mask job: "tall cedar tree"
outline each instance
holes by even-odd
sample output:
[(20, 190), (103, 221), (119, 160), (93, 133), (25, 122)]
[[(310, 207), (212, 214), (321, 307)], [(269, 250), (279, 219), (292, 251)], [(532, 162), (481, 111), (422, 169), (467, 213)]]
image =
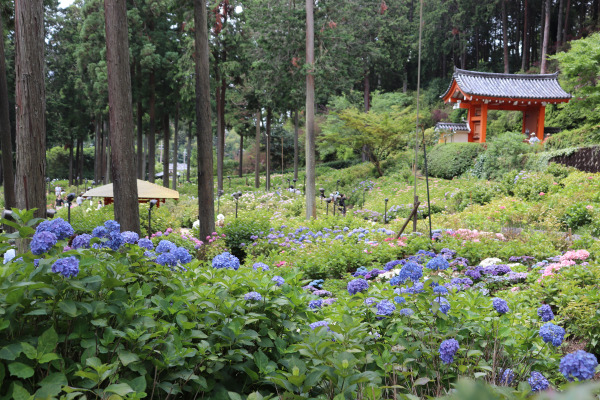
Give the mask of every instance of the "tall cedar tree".
[(129, 58), (126, 0), (105, 0), (105, 26), (106, 34), (109, 110), (110, 129), (112, 178), (114, 191), (115, 217), (124, 231), (140, 232), (140, 227), (136, 170), (136, 160), (134, 148), (134, 130), (132, 104), (131, 82)]
[(213, 178), (212, 135), (210, 107), (210, 85), (209, 62), (208, 34), (206, 24), (207, 13), (205, 1), (194, 0), (195, 45), (196, 101), (195, 105), (197, 122), (196, 130), (198, 149), (197, 153), (198, 175), (199, 234), (202, 239), (214, 232), (214, 201)]
[(308, 67), (306, 78), (306, 147), (305, 151), (306, 155), (306, 186), (305, 190), (306, 202), (306, 219), (316, 218), (316, 201), (315, 197), (316, 193), (315, 150), (315, 138), (314, 119), (315, 105), (314, 54), (314, 7), (313, 0), (306, 0), (306, 63)]
[(16, 206), (12, 147), (11, 129), (9, 115), (8, 91), (6, 70), (4, 44), (2, 13), (2, 9), (0, 6), (0, 144), (0, 148), (2, 155), (2, 169), (4, 190), (5, 208), (9, 209)]
[(46, 138), (45, 111), (44, 58), (44, 39), (43, 0), (15, 0), (15, 37), (16, 59), (16, 175), (15, 179), (16, 197), (16, 207), (23, 209), (37, 208), (34, 214), (37, 217), (45, 217), (46, 211), (45, 172), (46, 164), (45, 160)]

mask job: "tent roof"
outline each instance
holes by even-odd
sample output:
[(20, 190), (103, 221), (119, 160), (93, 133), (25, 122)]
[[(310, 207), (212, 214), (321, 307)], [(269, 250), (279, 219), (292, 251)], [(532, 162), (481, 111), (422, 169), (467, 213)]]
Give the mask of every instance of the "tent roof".
[[(175, 199), (179, 199), (179, 194), (177, 191), (146, 181), (137, 179), (138, 197), (140, 199), (165, 199), (170, 198)], [(113, 183), (106, 185), (94, 188), (84, 193), (83, 197), (105, 197), (112, 198), (114, 197), (113, 188)]]

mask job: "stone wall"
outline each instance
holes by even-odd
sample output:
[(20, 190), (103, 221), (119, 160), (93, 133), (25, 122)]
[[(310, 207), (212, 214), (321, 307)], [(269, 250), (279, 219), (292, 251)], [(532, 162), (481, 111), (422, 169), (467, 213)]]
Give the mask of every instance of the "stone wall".
[(582, 171), (595, 173), (600, 172), (600, 146), (593, 146), (591, 147), (584, 147), (569, 155), (558, 156), (550, 159), (550, 162), (554, 162), (569, 166), (574, 167)]

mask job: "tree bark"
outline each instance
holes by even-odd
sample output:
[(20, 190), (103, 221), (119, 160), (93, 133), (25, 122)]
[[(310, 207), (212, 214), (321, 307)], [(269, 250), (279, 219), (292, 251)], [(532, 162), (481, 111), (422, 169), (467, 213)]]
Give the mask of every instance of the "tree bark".
[(196, 84), (195, 88), (196, 96), (195, 106), (197, 122), (197, 135), (198, 187), (199, 225), (199, 238), (203, 240), (214, 231), (214, 201), (213, 178), (213, 158), (212, 131), (210, 117), (210, 85), (209, 62), (209, 52), (206, 23), (207, 15), (205, 2), (201, 0), (194, 0), (195, 42), (195, 66)]
[[(367, 70), (364, 75), (363, 96), (364, 109), (365, 113), (368, 113), (370, 104), (370, 90), (369, 71)], [(367, 145), (363, 145), (361, 153), (361, 158), (363, 162), (367, 161), (369, 158), (369, 149)]]
[(105, 0), (104, 6), (105, 10), (106, 54), (108, 86), (110, 130), (112, 176), (114, 192), (114, 210), (115, 218), (121, 225), (123, 231), (140, 232), (140, 225), (137, 184), (135, 172), (136, 168), (134, 144), (134, 132), (129, 54), (126, 0)]
[(111, 172), (111, 138), (110, 133), (111, 131), (109, 121), (105, 121), (105, 148), (104, 173), (103, 171), (104, 177), (104, 183), (107, 184), (110, 182)]
[[(221, 87), (217, 85), (215, 97), (216, 101), (216, 113), (217, 119), (216, 123), (217, 143), (217, 187), (218, 191), (223, 191), (223, 167), (224, 145), (224, 138), (221, 133), (222, 133), (221, 125), (222, 121), (221, 116)], [(218, 69), (216, 72), (218, 82)]]
[(142, 79), (143, 77), (141, 65), (138, 61), (137, 68), (138, 96), (137, 99), (137, 175), (138, 179), (145, 180), (145, 167), (143, 149), (143, 121), (142, 98)]
[(506, 4), (507, 0), (502, 0), (502, 29), (503, 39), (504, 71), (505, 75), (509, 73), (509, 63), (508, 40), (508, 36), (507, 15)]
[(255, 143), (256, 149), (255, 156), (256, 154), (255, 163), (255, 188), (259, 188), (260, 184), (260, 143), (261, 135), (260, 128), (261, 116), (261, 112), (260, 107), (256, 114), (256, 126)]
[(148, 146), (148, 155), (147, 159), (148, 167), (148, 180), (153, 183), (155, 182), (155, 174), (156, 152), (156, 136), (155, 132), (156, 126), (155, 103), (156, 102), (155, 87), (155, 72), (153, 68), (149, 77), (150, 94), (149, 107), (149, 125)]
[(80, 184), (84, 182), (84, 163), (85, 159), (84, 148), (84, 140), (82, 137), (80, 140), (80, 156), (78, 168), (78, 172), (79, 180)]
[(244, 139), (242, 134), (240, 134), (240, 144), (239, 161), (239, 165), (238, 176), (241, 177), (243, 176), (243, 145)]
[(4, 35), (2, 9), (0, 6), (0, 150), (2, 154), (2, 175), (4, 191), (4, 200), (6, 209), (10, 209), (16, 206), (12, 143), (9, 106), (8, 97), (8, 88), (5, 59), (4, 40)]
[[(168, 188), (169, 186), (170, 170), (169, 166), (170, 162), (169, 154), (170, 140), (170, 129), (169, 116), (166, 111), (163, 118), (163, 154), (162, 158), (163, 164), (163, 186)], [(165, 110), (167, 109), (166, 103), (164, 106)]]
[(299, 137), (299, 122), (298, 109), (295, 109), (294, 114), (294, 179), (298, 179), (298, 171), (299, 145), (298, 141)]
[(15, 0), (16, 106), (16, 175), (15, 179), (16, 197), (16, 207), (22, 209), (37, 209), (34, 213), (35, 217), (46, 218), (46, 193), (45, 189), (46, 155), (45, 95), (44, 72), (44, 9), (42, 0)]
[(173, 152), (173, 165), (172, 186), (173, 190), (177, 190), (177, 181), (178, 167), (177, 169), (178, 161), (178, 139), (179, 117), (179, 102), (177, 102), (176, 105), (174, 128)]
[(547, 59), (546, 61), (547, 55), (549, 38), (550, 34), (550, 10), (551, 0), (545, 0), (545, 12), (543, 41), (542, 47), (541, 58), (541, 62), (540, 73), (544, 74), (546, 73)]
[(78, 137), (75, 142), (76, 148), (75, 164), (74, 175), (75, 184), (78, 185), (80, 182), (80, 171), (79, 167), (81, 154), (80, 151), (80, 140)]
[(306, 219), (316, 218), (316, 200), (315, 198), (316, 186), (315, 166), (316, 168), (315, 151), (315, 142), (314, 115), (315, 111), (314, 107), (315, 97), (314, 64), (314, 7), (313, 0), (306, 0), (306, 63), (308, 66), (306, 77), (306, 150), (306, 186), (305, 190), (306, 202)]
[(571, 0), (567, 0), (567, 3), (565, 13), (565, 18), (563, 30), (563, 41), (567, 41), (568, 28), (569, 14), (571, 4)]
[(73, 143), (74, 145), (72, 138), (69, 143), (69, 169), (68, 182), (69, 186), (73, 186), (74, 182), (73, 181)]
[(269, 106), (267, 109), (266, 126), (266, 184), (265, 188), (268, 193), (270, 190), (270, 176), (271, 172), (270, 151), (271, 128), (272, 110)]
[(524, 0), (523, 7), (523, 56), (521, 60), (521, 69), (524, 72), (529, 69), (529, 28), (527, 24), (529, 23), (529, 18), (527, 14), (529, 13), (529, 5), (526, 0)]
[(192, 121), (190, 120), (188, 124), (188, 134), (186, 151), (187, 161), (186, 159), (187, 165), (187, 169), (186, 174), (187, 182), (190, 182), (191, 168), (191, 152), (192, 130)]
[(564, 4), (564, 0), (560, 0), (559, 3), (558, 12), (557, 33), (557, 52), (560, 47), (561, 47), (562, 43), (562, 31), (563, 21)]

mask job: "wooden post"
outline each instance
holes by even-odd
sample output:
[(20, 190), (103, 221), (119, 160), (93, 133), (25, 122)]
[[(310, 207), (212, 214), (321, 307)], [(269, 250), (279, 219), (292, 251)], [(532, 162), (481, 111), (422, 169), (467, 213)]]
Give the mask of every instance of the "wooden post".
[(486, 142), (486, 136), (487, 120), (488, 104), (483, 103), (481, 107), (481, 121), (480, 119), (481, 127), (481, 131), (480, 135), (479, 142), (482, 143)]
[(544, 128), (545, 110), (545, 106), (540, 106), (538, 112), (538, 119), (536, 135), (539, 140), (542, 141), (544, 140)]

